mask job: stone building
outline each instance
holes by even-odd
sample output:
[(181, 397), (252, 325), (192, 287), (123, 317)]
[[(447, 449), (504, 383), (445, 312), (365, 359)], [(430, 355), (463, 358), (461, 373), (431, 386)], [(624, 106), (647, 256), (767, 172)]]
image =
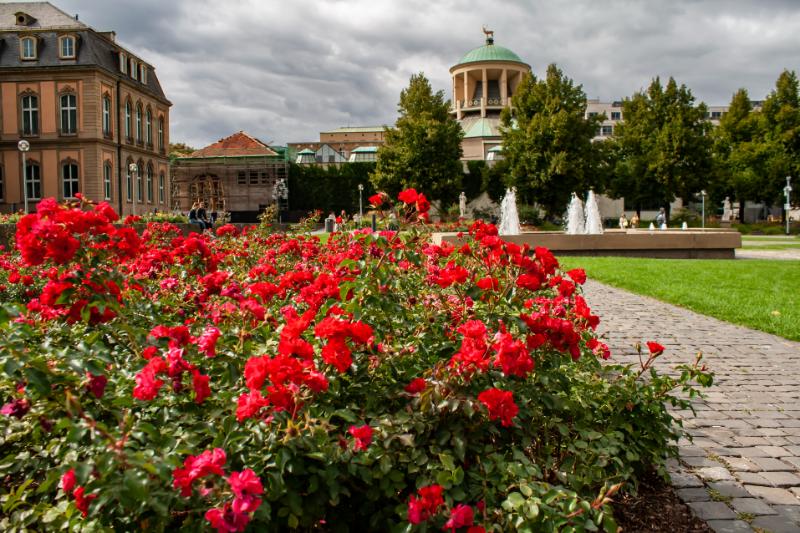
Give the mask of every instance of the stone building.
[(319, 141), (289, 143), (289, 148), (293, 155), (292, 160), (298, 164), (335, 164), (349, 162), (374, 161), (377, 148), (385, 142), (385, 126), (367, 126), (365, 127), (343, 127), (319, 133)]
[[(62, 200), (73, 198), (78, 192), (95, 201), (107, 200), (122, 214), (166, 209), (170, 206), (168, 157), (170, 103), (160, 85), (153, 66), (116, 42), (114, 31), (99, 32), (47, 2), (0, 3), (0, 211), (9, 212), (23, 208), (26, 191), (30, 211), (41, 198), (52, 197)], [(24, 138), (31, 146), (25, 156), (25, 170), (17, 143)]]
[(241, 131), (174, 161), (172, 171), (172, 209), (187, 213), (195, 201), (203, 201), (208, 211), (229, 212), (233, 222), (255, 222), (258, 214), (271, 204), (286, 202), (280, 191), (286, 191), (288, 168), (285, 149), (270, 146)]
[(462, 142), (463, 161), (493, 159), (497, 152), (491, 150), (501, 144), (499, 129), (501, 111), (510, 104), (510, 100), (524, 76), (531, 71), (531, 66), (521, 60), (517, 54), (506, 48), (494, 44), (493, 32), (484, 30), (486, 34), (485, 45), (474, 49), (465, 54), (450, 70), (452, 85), (451, 113), (461, 125), (464, 132), (464, 138)]

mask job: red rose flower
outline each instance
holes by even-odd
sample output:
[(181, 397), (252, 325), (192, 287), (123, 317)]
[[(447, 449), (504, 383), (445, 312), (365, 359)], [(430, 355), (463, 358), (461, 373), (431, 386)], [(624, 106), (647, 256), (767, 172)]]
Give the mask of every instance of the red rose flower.
[(463, 527), (472, 526), (474, 522), (474, 512), (470, 506), (463, 504), (459, 504), (451, 510), (449, 520), (444, 525), (443, 530), (450, 530), (451, 532), (455, 532), (455, 530)]
[(427, 381), (423, 378), (416, 378), (410, 382), (404, 389), (407, 392), (411, 394), (416, 394), (422, 391), (427, 387)]
[(583, 269), (577, 268), (579, 269), (574, 269), (567, 272), (567, 274), (576, 284), (581, 285), (585, 283), (586, 279), (586, 274)]
[(60, 486), (64, 493), (70, 495), (75, 487), (76, 481), (75, 469), (71, 469), (62, 475), (60, 482)]
[(87, 374), (89, 381), (86, 387), (95, 397), (99, 399), (103, 396), (105, 388), (107, 384), (108, 380), (106, 376), (102, 375), (94, 375), (88, 372)]
[(380, 207), (384, 202), (384, 198), (382, 193), (376, 193), (368, 198), (370, 205), (376, 208)]
[(357, 451), (366, 451), (372, 440), (372, 428), (368, 425), (363, 425), (359, 427), (353, 425), (348, 429), (348, 433), (354, 438), (354, 449)]
[(406, 204), (415, 204), (419, 195), (415, 189), (409, 188), (399, 193), (398, 198), (402, 202)]
[(211, 392), (209, 385), (209, 376), (201, 374), (199, 371), (195, 370), (193, 372), (192, 384), (195, 395), (195, 403), (202, 404), (207, 397), (210, 396)]
[(89, 505), (93, 500), (97, 498), (97, 495), (95, 494), (84, 495), (85, 489), (84, 487), (77, 487), (73, 492), (73, 496), (75, 499), (75, 503), (76, 507), (81, 513), (84, 518), (88, 515), (88, 509)]
[(645, 344), (647, 344), (648, 349), (653, 356), (657, 356), (661, 354), (665, 351), (665, 346), (653, 341), (649, 341)]
[(488, 410), (490, 420), (500, 419), (503, 426), (508, 427), (513, 425), (513, 419), (517, 414), (519, 410), (513, 399), (513, 393), (510, 391), (504, 391), (496, 388), (492, 388), (481, 392), (478, 396), (478, 400), (486, 406)]
[(438, 508), (444, 504), (442, 495), (443, 487), (435, 484), (419, 488), (416, 495), (410, 496), (408, 504), (408, 519), (411, 524), (419, 524), (426, 521), (437, 513)]

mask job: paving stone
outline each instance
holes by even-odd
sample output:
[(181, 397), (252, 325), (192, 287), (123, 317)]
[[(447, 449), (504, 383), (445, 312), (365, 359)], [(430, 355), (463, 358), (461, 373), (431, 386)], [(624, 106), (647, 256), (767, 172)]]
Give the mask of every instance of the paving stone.
[(705, 488), (685, 488), (676, 490), (677, 493), (681, 500), (685, 502), (693, 502), (710, 501), (710, 496), (708, 490)]
[(750, 459), (738, 457), (725, 457), (724, 462), (728, 465), (731, 470), (738, 471), (745, 471), (754, 472), (760, 470), (759, 466), (754, 462)]
[(800, 526), (800, 506), (788, 505), (774, 505), (773, 508), (780, 515), (788, 518)]
[(743, 457), (767, 457), (771, 456), (766, 452), (758, 447), (743, 447), (741, 448), (732, 448), (732, 451), (737, 455)]
[(737, 477), (742, 483), (747, 484), (765, 486), (772, 486), (771, 482), (761, 475), (763, 472), (758, 473), (748, 472), (737, 472), (736, 475)]
[(761, 472), (760, 474), (770, 482), (773, 486), (780, 487), (785, 487), (800, 486), (800, 477), (792, 472)]
[(753, 530), (748, 523), (741, 520), (708, 520), (707, 525), (716, 533), (753, 533)]
[(753, 495), (762, 498), (768, 503), (780, 505), (800, 505), (800, 499), (796, 498), (791, 491), (780, 488), (751, 485), (745, 485), (745, 489)]
[(670, 473), (671, 484), (676, 488), (683, 488), (702, 487), (704, 486), (701, 480), (697, 477), (689, 473), (681, 472), (676, 472), (674, 473)]
[(768, 515), (777, 514), (777, 511), (774, 510), (761, 499), (759, 498), (733, 498), (730, 503), (736, 513), (745, 513), (755, 515)]
[(703, 520), (732, 520), (736, 518), (736, 514), (723, 502), (716, 502), (710, 501), (708, 502), (691, 502), (687, 504), (693, 511), (697, 517)]
[(758, 470), (767, 471), (787, 471), (792, 470), (792, 466), (782, 460), (771, 458), (754, 457), (749, 460), (759, 466)]
[(750, 497), (751, 495), (744, 487), (744, 486), (736, 482), (726, 481), (721, 481), (717, 482), (710, 482), (708, 485), (709, 489), (716, 491), (722, 496), (734, 498), (735, 497)]
[(721, 466), (715, 466), (713, 467), (705, 467), (696, 469), (695, 473), (703, 479), (707, 481), (732, 480), (734, 479), (730, 472), (725, 468)]
[[(589, 280), (584, 286), (584, 295), (595, 313), (605, 318), (599, 328), (619, 363), (638, 363), (638, 356), (632, 345), (653, 338), (669, 348), (657, 361), (656, 368), (666, 374), (677, 364), (688, 363), (694, 353), (703, 352), (704, 361), (715, 374), (715, 384), (703, 399), (677, 395), (688, 400), (695, 411), (670, 409), (673, 416), (681, 417), (685, 436), (678, 443), (679, 457), (694, 473), (682, 468), (671, 474), (673, 482), (694, 511), (705, 519), (715, 532), (751, 531), (751, 527), (723, 503), (707, 499), (700, 476), (707, 480), (708, 488), (737, 501), (737, 512), (758, 515), (753, 525), (769, 532), (800, 531), (800, 343), (727, 323)], [(722, 460), (717, 465), (709, 462), (714, 455)], [(779, 514), (760, 515), (770, 509)], [(651, 313), (656, 306), (659, 314)]]
[(760, 516), (756, 518), (751, 522), (751, 526), (755, 528), (757, 527), (770, 533), (798, 533), (798, 525), (785, 517), (779, 515), (777, 516)]
[(757, 448), (763, 451), (772, 457), (781, 457), (792, 456), (793, 454), (786, 449), (782, 447), (778, 446), (757, 446)]
[[(694, 468), (699, 468), (703, 467), (710, 468), (720, 467), (720, 463), (711, 459), (704, 457), (686, 457), (681, 460), (687, 465)], [(787, 470), (785, 463), (784, 466), (781, 470)]]

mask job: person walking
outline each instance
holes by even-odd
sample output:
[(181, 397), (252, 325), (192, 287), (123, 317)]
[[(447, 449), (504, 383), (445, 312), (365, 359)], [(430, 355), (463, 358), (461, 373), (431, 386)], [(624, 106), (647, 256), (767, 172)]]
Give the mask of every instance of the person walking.
[(656, 225), (659, 229), (663, 230), (667, 229), (667, 220), (666, 215), (664, 207), (660, 208), (655, 220)]

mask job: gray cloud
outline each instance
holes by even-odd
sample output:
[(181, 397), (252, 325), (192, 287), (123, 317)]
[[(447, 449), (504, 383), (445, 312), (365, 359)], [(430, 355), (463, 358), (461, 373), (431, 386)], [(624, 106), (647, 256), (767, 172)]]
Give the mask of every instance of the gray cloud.
[(153, 64), (169, 98), (173, 101), (171, 138), (200, 147), (239, 129), (276, 143), (317, 139), (318, 132), (344, 125), (370, 125), (394, 122), (398, 95), (412, 73), (424, 71), (435, 88), (450, 94), (449, 68), (467, 51), (482, 44), (481, 24), (495, 30), (496, 42), (517, 52), (540, 76), (553, 61), (591, 97), (616, 100), (647, 86), (654, 76), (673, 77), (690, 88), (698, 99), (711, 104), (726, 104), (737, 88), (746, 87), (754, 100), (766, 96), (783, 68), (798, 70), (797, 29), (800, 25), (800, 5), (795, 1), (689, 0), (665, 2), (628, 0), (536, 2), (532, 0), (481, 1), (471, 0), (225, 0), (53, 0), (58, 6), (99, 30), (114, 29), (120, 41)]

